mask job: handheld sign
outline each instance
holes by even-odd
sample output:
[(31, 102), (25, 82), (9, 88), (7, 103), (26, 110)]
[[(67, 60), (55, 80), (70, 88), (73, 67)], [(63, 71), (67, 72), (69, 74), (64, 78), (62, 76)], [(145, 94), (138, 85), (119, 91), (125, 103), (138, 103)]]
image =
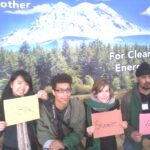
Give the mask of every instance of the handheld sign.
[(124, 130), (122, 126), (121, 127), (122, 118), (121, 111), (119, 110), (114, 110), (112, 111), (96, 113), (92, 114), (92, 125), (94, 125), (95, 126), (94, 137), (95, 138), (105, 137), (114, 135), (123, 134), (124, 132)]
[(40, 115), (39, 114), (39, 104), (37, 96), (33, 95), (34, 96), (29, 96), (23, 97), (12, 99), (4, 100), (4, 105), (5, 119), (8, 126), (20, 123), (29, 121), (37, 119), (39, 119)]
[(145, 135), (150, 134), (150, 113), (146, 113), (144, 114), (140, 114), (139, 119), (139, 132), (143, 135)]

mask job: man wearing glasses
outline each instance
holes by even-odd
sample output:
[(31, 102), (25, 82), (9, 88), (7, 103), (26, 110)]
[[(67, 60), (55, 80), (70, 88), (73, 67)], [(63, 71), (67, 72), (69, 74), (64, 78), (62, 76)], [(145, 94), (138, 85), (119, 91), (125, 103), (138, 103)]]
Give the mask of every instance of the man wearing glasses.
[(38, 120), (37, 125), (37, 133), (39, 142), (40, 142), (45, 150), (79, 150), (83, 149), (81, 146), (81, 140), (84, 134), (85, 125), (84, 127), (85, 120), (85, 112), (84, 108), (83, 103), (77, 100), (71, 100), (71, 90), (72, 78), (67, 74), (62, 73), (64, 74), (59, 74), (53, 77), (51, 81), (52, 91), (53, 96), (49, 97), (49, 99), (48, 100), (43, 102), (40, 106), (41, 116), (40, 120)]

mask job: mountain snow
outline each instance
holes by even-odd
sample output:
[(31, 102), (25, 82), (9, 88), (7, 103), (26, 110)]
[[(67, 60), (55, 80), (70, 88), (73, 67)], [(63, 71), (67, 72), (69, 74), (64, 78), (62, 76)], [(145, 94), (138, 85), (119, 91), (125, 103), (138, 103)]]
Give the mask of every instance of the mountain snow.
[(73, 7), (70, 6), (60, 1), (59, 3), (51, 5), (49, 12), (40, 15), (32, 24), (30, 27), (31, 28), (19, 29), (0, 40), (0, 45), (4, 47), (10, 45), (21, 45), (25, 41), (33, 44), (38, 43), (43, 43), (48, 41), (52, 41), (62, 39), (65, 37), (73, 37), (93, 39), (106, 40), (110, 40), (118, 36), (139, 35), (145, 33), (144, 29), (141, 28), (134, 24), (127, 21), (114, 10), (110, 8), (110, 7), (103, 3), (96, 4), (86, 3), (88, 2), (81, 3)]

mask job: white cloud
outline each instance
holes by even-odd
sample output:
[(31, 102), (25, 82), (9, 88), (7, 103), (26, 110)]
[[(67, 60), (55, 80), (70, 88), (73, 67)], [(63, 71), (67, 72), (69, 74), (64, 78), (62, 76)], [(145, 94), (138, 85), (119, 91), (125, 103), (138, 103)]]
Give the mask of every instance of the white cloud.
[(5, 11), (5, 13), (14, 14), (26, 15), (30, 14), (41, 13), (45, 13), (50, 12), (52, 8), (50, 4), (41, 4), (43, 5), (39, 5), (35, 6), (31, 9), (18, 10), (14, 11)]
[(148, 7), (145, 11), (140, 14), (145, 15), (150, 16), (150, 7)]

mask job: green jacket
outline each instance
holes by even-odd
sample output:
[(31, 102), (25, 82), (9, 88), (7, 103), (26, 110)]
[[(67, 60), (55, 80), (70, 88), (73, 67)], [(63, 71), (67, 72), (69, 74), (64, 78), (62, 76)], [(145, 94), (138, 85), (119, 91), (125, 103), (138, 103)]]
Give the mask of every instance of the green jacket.
[(125, 131), (125, 139), (124, 143), (130, 143), (134, 149), (142, 149), (142, 141), (140, 142), (135, 142), (131, 137), (131, 133), (134, 131), (138, 131), (139, 129), (139, 114), (142, 113), (142, 109), (141, 108), (142, 102), (139, 91), (138, 90), (138, 85), (135, 86), (135, 87), (126, 94), (125, 95), (123, 98), (121, 105), (123, 117), (123, 120), (126, 120), (128, 123), (128, 127)]
[[(128, 123), (128, 127), (125, 131), (125, 134), (126, 138), (130, 139), (132, 141), (131, 137), (131, 133), (134, 131), (138, 130), (139, 129), (135, 129), (131, 124), (131, 104), (132, 98), (131, 100), (132, 94), (132, 92), (135, 92), (137, 96), (139, 101), (140, 107), (141, 109), (141, 99), (138, 89), (137, 84), (134, 88), (125, 94), (122, 101), (121, 102), (121, 108), (123, 116), (123, 120), (126, 120)], [(142, 109), (139, 110), (142, 112)]]
[[(74, 150), (83, 149), (81, 148), (81, 140), (84, 134), (85, 126), (85, 112), (83, 103), (77, 100), (70, 100), (70, 102), (64, 113), (63, 122), (65, 122), (65, 124), (63, 124), (62, 125), (64, 136), (62, 140), (67, 149), (68, 150)], [(49, 100), (46, 102), (47, 104), (44, 104), (44, 102), (40, 104), (40, 118), (37, 122), (37, 134), (40, 144), (44, 145), (45, 142), (49, 140), (52, 140), (59, 139), (60, 141), (58, 133), (57, 120), (55, 121), (53, 114), (53, 110), (51, 106), (52, 104), (52, 100)], [(66, 125), (64, 125), (67, 124), (67, 128)]]

